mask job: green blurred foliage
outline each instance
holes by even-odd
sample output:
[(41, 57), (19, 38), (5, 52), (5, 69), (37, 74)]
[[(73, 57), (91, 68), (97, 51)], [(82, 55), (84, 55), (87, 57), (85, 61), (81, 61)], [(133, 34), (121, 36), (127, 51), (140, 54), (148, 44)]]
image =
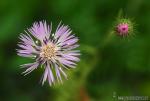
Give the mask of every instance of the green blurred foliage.
[[(150, 47), (150, 27), (150, 1), (148, 0), (79, 0), (1, 0), (0, 3), (0, 72), (0, 101), (114, 101), (113, 95), (114, 91), (117, 95), (121, 95), (128, 96), (126, 95), (134, 96), (138, 95), (145, 96), (150, 96), (150, 53), (149, 55)], [(58, 84), (52, 87), (51, 87), (46, 83), (43, 87), (39, 82), (42, 74), (42, 70), (35, 70), (30, 74), (26, 76), (21, 75), (24, 69), (20, 69), (20, 65), (32, 61), (25, 58), (22, 58), (16, 55), (16, 51), (18, 39), (19, 34), (23, 32), (27, 28), (31, 26), (34, 21), (39, 21), (41, 20), (45, 20), (49, 22), (53, 22), (54, 30), (60, 21), (70, 26), (79, 38), (80, 40), (81, 59), (76, 69), (68, 71), (69, 80), (64, 80), (64, 84)], [(109, 36), (109, 32), (111, 32), (112, 26), (117, 16), (120, 9), (124, 9), (123, 10), (126, 16), (134, 19), (137, 24), (136, 28), (137, 32), (134, 38), (127, 40), (114, 36)]]

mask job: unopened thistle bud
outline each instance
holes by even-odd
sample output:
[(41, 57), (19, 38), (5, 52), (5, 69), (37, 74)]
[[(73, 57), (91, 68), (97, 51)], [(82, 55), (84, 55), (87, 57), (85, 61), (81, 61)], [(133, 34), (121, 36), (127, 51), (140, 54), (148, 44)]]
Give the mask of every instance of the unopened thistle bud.
[(119, 19), (117, 22), (115, 26), (115, 33), (120, 36), (123, 37), (129, 36), (133, 34), (134, 25), (131, 21), (130, 19), (122, 18), (123, 19)]
[(135, 25), (132, 21), (132, 20), (126, 17), (125, 18), (122, 10), (120, 10), (116, 21), (114, 25), (113, 31), (114, 30), (113, 32), (119, 36), (122, 37), (127, 37), (135, 35), (134, 34)]

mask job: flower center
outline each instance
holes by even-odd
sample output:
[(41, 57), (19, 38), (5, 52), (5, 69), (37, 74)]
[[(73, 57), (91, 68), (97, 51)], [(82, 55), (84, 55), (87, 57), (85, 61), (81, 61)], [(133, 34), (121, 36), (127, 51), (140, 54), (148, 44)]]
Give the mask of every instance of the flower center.
[(54, 44), (50, 43), (48, 43), (48, 44), (42, 47), (41, 50), (40, 56), (49, 60), (50, 59), (56, 55), (56, 48)]
[(119, 24), (117, 27), (117, 31), (119, 35), (127, 35), (129, 31), (129, 29), (128, 24)]

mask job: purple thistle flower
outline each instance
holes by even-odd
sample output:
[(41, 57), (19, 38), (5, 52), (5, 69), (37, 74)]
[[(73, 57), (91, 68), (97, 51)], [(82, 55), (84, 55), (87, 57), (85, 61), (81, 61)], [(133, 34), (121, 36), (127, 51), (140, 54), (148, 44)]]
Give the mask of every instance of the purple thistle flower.
[(129, 19), (125, 18), (118, 18), (116, 23), (115, 26), (114, 30), (116, 31), (114, 31), (118, 36), (122, 37), (126, 37), (134, 35), (135, 24)]
[(70, 34), (72, 33), (71, 29), (67, 26), (59, 24), (55, 32), (53, 34), (52, 31), (52, 24), (49, 26), (45, 21), (41, 21), (39, 22), (35, 22), (32, 27), (26, 30), (25, 33), (27, 34), (21, 34), (20, 36), (21, 42), (19, 42), (18, 47), (19, 45), (20, 49), (17, 49), (17, 53), (19, 56), (26, 57), (30, 58), (35, 60), (35, 62), (22, 65), (22, 67), (26, 69), (26, 70), (22, 73), (26, 75), (30, 73), (34, 70), (41, 66), (43, 69), (44, 67), (44, 73), (42, 79), (42, 85), (44, 84), (46, 80), (50, 83), (48, 84), (51, 85), (55, 83), (56, 81), (61, 82), (62, 82), (62, 77), (63, 75), (66, 80), (67, 78), (67, 76), (65, 72), (64, 73), (64, 69), (75, 68), (76, 64), (80, 59), (79, 58), (80, 52), (79, 50), (75, 50), (79, 45), (77, 44), (78, 40), (78, 39), (74, 34)]
[(116, 28), (116, 30), (120, 36), (124, 36), (128, 35), (129, 28), (128, 24), (124, 23), (126, 24), (119, 24)]

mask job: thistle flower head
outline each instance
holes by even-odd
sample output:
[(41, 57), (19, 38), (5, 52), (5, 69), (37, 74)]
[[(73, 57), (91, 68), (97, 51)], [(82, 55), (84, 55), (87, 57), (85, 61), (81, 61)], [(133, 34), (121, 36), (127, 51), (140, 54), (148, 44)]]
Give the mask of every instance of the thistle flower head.
[(79, 50), (75, 50), (79, 45), (77, 44), (78, 40), (78, 39), (74, 34), (70, 34), (72, 33), (71, 29), (67, 26), (59, 24), (55, 32), (53, 34), (52, 31), (52, 24), (50, 25), (43, 21), (39, 22), (35, 22), (32, 27), (26, 30), (25, 33), (27, 34), (21, 34), (20, 37), (21, 42), (19, 42), (18, 46), (20, 47), (17, 51), (18, 55), (23, 57), (27, 57), (33, 59), (34, 61), (33, 63), (23, 64), (22, 67), (26, 69), (26, 70), (22, 73), (26, 75), (30, 73), (34, 70), (40, 67), (44, 68), (44, 71), (42, 79), (42, 84), (44, 84), (44, 83), (47, 79), (50, 85), (51, 85), (55, 83), (56, 81), (61, 82), (62, 82), (62, 77), (63, 75), (66, 80), (67, 78), (67, 76), (65, 72), (64, 73), (64, 69), (73, 68), (76, 66), (76, 62), (80, 61), (79, 60), (80, 51)]
[(124, 18), (120, 16), (119, 15), (119, 19), (118, 17), (117, 20), (115, 24), (114, 30), (114, 34), (115, 32), (118, 36), (122, 37), (126, 37), (134, 35), (135, 24), (129, 19), (128, 18)]
[(115, 31), (117, 35), (124, 37), (129, 36), (133, 34), (133, 23), (129, 20), (131, 19), (122, 18), (118, 20), (115, 26)]
[(133, 22), (134, 21), (129, 18), (125, 17), (125, 16), (122, 9), (120, 9), (118, 13), (118, 15), (114, 24), (112, 33), (113, 33), (119, 36), (124, 38), (129, 37), (134, 35), (135, 31), (135, 23)]
[(117, 33), (121, 36), (122, 35), (127, 35), (129, 30), (128, 31), (129, 27), (128, 24), (119, 24), (116, 28)]

